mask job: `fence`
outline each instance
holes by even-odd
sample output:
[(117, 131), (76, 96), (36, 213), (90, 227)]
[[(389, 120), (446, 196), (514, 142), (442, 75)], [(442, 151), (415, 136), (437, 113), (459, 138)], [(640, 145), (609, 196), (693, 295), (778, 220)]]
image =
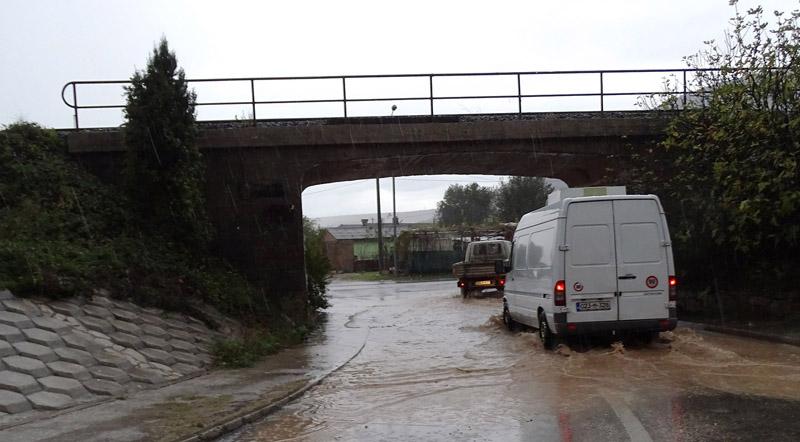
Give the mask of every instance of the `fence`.
[[(642, 69), (637, 70), (584, 70), (472, 73), (319, 76), (291, 77), (255, 77), (188, 79), (190, 85), (222, 84), (231, 87), (246, 87), (249, 91), (247, 99), (239, 99), (196, 102), (198, 108), (230, 106), (244, 106), (251, 110), (247, 120), (258, 121), (258, 108), (266, 106), (334, 104), (341, 109), (333, 114), (328, 110), (326, 115), (315, 114), (313, 109), (303, 118), (328, 117), (352, 117), (352, 107), (364, 103), (425, 103), (424, 109), (417, 106), (412, 115), (438, 115), (482, 112), (465, 112), (442, 105), (458, 101), (470, 100), (474, 101), (503, 100), (507, 106), (500, 112), (488, 113), (533, 113), (528, 105), (531, 100), (546, 99), (590, 98), (592, 103), (590, 111), (606, 112), (609, 100), (615, 97), (640, 97), (664, 94), (678, 96), (684, 106), (693, 94), (691, 87), (698, 72), (717, 70), (713, 69)], [(112, 85), (124, 86), (130, 84), (129, 80), (101, 80), (97, 81), (71, 81), (65, 84), (61, 92), (62, 101), (73, 110), (74, 126), (80, 128), (79, 119), (81, 110), (123, 109), (124, 103), (79, 104), (79, 89)], [(314, 82), (328, 84), (323, 98), (260, 99), (257, 88), (273, 87), (292, 82), (296, 93), (302, 95), (303, 88)], [(402, 80), (416, 80), (416, 91), (405, 94), (369, 96), (353, 93), (352, 89), (360, 84), (362, 90), (364, 82), (374, 83), (372, 89), (399, 91), (392, 83)], [(631, 80), (637, 76), (654, 76), (674, 78), (673, 90), (641, 89), (635, 86), (644, 82)], [(494, 80), (495, 85), (502, 85), (500, 93), (476, 93), (488, 87), (470, 87), (467, 83), (486, 83)], [(531, 81), (554, 85), (554, 89), (536, 93), (529, 93)], [(453, 82), (467, 85), (467, 95), (448, 93), (453, 87)], [(576, 89), (564, 90), (567, 83), (577, 84)], [(623, 81), (623, 88), (610, 87), (610, 81), (615, 84)], [(272, 93), (273, 98), (284, 93)], [(417, 90), (424, 84), (422, 94)], [(437, 113), (437, 107), (445, 108)]]

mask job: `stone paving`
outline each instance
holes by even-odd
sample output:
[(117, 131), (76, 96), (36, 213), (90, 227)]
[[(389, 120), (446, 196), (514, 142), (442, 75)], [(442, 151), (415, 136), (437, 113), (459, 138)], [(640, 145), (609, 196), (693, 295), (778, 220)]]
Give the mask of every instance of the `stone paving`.
[(50, 302), (18, 298), (6, 290), (0, 290), (0, 425), (12, 418), (42, 410), (58, 410), (108, 397), (122, 396), (144, 389), (155, 388), (178, 379), (205, 371), (211, 363), (209, 345), (219, 334), (207, 328), (202, 322), (188, 316), (138, 306), (101, 295)]

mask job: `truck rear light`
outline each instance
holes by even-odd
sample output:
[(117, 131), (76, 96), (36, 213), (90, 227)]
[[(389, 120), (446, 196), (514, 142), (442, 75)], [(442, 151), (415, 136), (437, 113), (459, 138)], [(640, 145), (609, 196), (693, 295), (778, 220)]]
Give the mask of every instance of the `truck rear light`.
[(659, 321), (660, 329), (663, 331), (665, 331), (669, 329), (669, 324), (670, 326), (669, 320), (665, 319), (663, 319)]
[(568, 323), (567, 326), (567, 330), (571, 332), (575, 332), (577, 329), (577, 325), (574, 323)]
[(676, 301), (677, 299), (677, 280), (675, 276), (671, 274), (668, 278), (669, 288), (669, 292), (668, 297), (669, 295), (669, 301)]
[(457, 283), (457, 285), (459, 288), (463, 288), (465, 285), (463, 281), (461, 280), (460, 279)]
[(505, 285), (506, 281), (505, 277), (500, 277), (498, 281), (499, 286), (502, 287)]
[(554, 289), (554, 306), (566, 306), (566, 296), (565, 289), (566, 285), (564, 280), (560, 280), (556, 282)]

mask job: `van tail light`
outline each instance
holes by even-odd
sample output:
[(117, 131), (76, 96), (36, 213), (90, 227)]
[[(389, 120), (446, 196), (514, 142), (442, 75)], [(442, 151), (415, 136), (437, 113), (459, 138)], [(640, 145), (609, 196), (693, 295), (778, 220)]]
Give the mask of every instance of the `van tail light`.
[(670, 275), (668, 279), (669, 287), (669, 301), (677, 301), (677, 280), (675, 276), (671, 275)]
[(566, 285), (564, 280), (560, 280), (556, 282), (554, 289), (554, 306), (566, 306), (566, 294), (565, 289)]
[(464, 281), (463, 280), (459, 280), (457, 283), (457, 285), (459, 288), (463, 288), (465, 285)]
[(498, 281), (500, 287), (504, 287), (506, 282), (506, 281), (505, 277), (500, 277)]

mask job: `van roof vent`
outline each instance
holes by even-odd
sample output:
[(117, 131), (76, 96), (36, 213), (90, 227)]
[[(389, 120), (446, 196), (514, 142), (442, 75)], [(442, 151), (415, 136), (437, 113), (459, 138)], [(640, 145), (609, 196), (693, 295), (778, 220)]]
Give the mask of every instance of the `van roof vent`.
[(626, 195), (626, 186), (607, 186), (605, 187), (594, 187), (572, 188), (567, 188), (557, 189), (548, 195), (547, 205), (552, 204), (567, 198), (614, 195)]

